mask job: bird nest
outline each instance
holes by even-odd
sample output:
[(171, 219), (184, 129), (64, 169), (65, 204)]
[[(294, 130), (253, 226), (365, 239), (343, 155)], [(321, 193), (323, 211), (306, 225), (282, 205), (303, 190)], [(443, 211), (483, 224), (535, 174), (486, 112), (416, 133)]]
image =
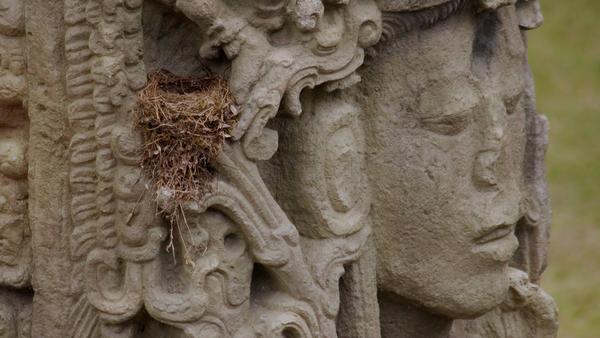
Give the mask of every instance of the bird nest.
[(142, 166), (145, 174), (158, 191), (167, 191), (169, 196), (168, 201), (161, 201), (161, 211), (165, 213), (172, 222), (178, 218), (183, 204), (190, 201), (199, 200), (214, 189), (215, 172), (211, 165), (218, 155), (225, 140), (229, 138), (238, 116), (233, 96), (226, 81), (218, 77), (179, 77), (167, 71), (161, 70), (149, 74), (147, 86), (139, 93), (136, 112), (137, 126), (141, 131), (144, 141)]

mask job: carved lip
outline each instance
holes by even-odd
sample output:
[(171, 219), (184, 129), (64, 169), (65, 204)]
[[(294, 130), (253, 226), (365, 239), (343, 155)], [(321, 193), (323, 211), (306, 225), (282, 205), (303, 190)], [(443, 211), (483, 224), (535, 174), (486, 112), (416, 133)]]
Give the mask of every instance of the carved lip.
[(516, 222), (512, 223), (504, 223), (499, 225), (483, 228), (480, 236), (476, 238), (475, 242), (476, 246), (472, 249), (474, 253), (492, 261), (505, 264), (511, 260), (519, 245), (519, 242), (514, 232), (516, 226)]
[(482, 245), (501, 240), (513, 234), (514, 234), (516, 223), (503, 223), (503, 224), (491, 226), (492, 227), (487, 227), (482, 229), (479, 236), (475, 240), (475, 244)]

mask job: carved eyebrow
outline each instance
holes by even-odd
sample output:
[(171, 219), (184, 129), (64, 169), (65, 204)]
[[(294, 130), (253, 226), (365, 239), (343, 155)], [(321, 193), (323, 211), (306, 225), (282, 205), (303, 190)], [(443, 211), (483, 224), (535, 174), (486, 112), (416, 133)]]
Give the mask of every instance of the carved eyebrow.
[(414, 11), (398, 12), (387, 11), (382, 13), (383, 25), (383, 30), (382, 43), (394, 39), (398, 34), (410, 32), (415, 29), (427, 29), (432, 27), (459, 12), (469, 4), (471, 0), (451, 0), (435, 6)]

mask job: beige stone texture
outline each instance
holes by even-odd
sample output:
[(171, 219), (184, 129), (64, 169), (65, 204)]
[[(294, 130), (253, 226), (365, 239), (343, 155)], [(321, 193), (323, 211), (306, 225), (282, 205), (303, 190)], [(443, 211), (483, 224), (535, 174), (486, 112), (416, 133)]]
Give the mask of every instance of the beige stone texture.
[[(527, 30), (540, 26), (543, 16), (536, 0), (0, 0), (0, 337), (243, 338), (503, 338), (556, 337), (558, 323), (555, 302), (539, 287), (546, 264), (550, 211), (544, 164), (549, 122), (536, 112), (534, 86), (527, 59)], [(159, 211), (171, 202), (175, 191), (155, 188), (142, 167), (144, 140), (136, 122), (137, 94), (145, 87), (148, 73), (162, 69), (183, 77), (221, 76), (229, 82), (239, 119), (210, 168), (215, 174), (211, 192), (180, 205), (183, 223), (170, 223)]]

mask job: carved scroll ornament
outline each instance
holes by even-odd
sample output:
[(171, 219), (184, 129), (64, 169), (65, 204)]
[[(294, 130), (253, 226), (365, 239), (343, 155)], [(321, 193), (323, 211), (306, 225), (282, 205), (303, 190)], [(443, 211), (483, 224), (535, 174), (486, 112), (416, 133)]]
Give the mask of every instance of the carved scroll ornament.
[(27, 94), (25, 51), (24, 10), (22, 1), (2, 0), (0, 4), (0, 288), (0, 337), (30, 337), (31, 311), (32, 294), (27, 289), (30, 285), (32, 265), (31, 235), (28, 212), (29, 189), (28, 184), (28, 163), (29, 121), (26, 108)]
[[(64, 0), (64, 70), (65, 98), (58, 98), (68, 117), (68, 196), (70, 269), (70, 337), (337, 337), (380, 337), (372, 221), (372, 183), (366, 172), (370, 153), (367, 130), (372, 121), (362, 119), (367, 108), (348, 89), (362, 80), (357, 70), (365, 61), (365, 50), (379, 42), (384, 45), (414, 29), (426, 29), (472, 5), (476, 14), (514, 5), (522, 29), (536, 28), (541, 20), (538, 1), (528, 0), (155, 0)], [(174, 192), (155, 189), (142, 172), (142, 137), (133, 125), (138, 92), (145, 86), (150, 63), (146, 60), (145, 28), (154, 24), (143, 15), (149, 6), (157, 6), (193, 27), (200, 61), (212, 60), (222, 66), (236, 100), (240, 120), (212, 166), (215, 172), (214, 190), (202, 198), (180, 206), (185, 223), (173, 232), (158, 211)], [(27, 209), (27, 152), (28, 122), (22, 104), (28, 100), (24, 48), (23, 1), (0, 0), (0, 233), (4, 240), (0, 250), (0, 285), (20, 288), (29, 286), (30, 254)], [(536, 301), (552, 301), (526, 279), (537, 282), (544, 267), (549, 216), (542, 162), (545, 145), (546, 121), (535, 114), (531, 83), (527, 84), (527, 161), (525, 170), (528, 205), (518, 234), (523, 243), (512, 265), (528, 272), (528, 277), (513, 271), (513, 297), (489, 316), (493, 319), (506, 318), (518, 308), (528, 317), (525, 324), (555, 332), (553, 313), (535, 310)], [(15, 325), (16, 317), (30, 317), (30, 294), (5, 296), (10, 308), (0, 310), (11, 331), (27, 337), (27, 325)], [(478, 154), (475, 174), (484, 188), (494, 187), (493, 175), (487, 175), (498, 159)], [(465, 328), (481, 334), (484, 321), (465, 323)], [(169, 236), (176, 242), (167, 252)], [(441, 75), (432, 72), (431, 84)]]
[[(191, 264), (177, 266), (164, 254), (166, 230), (154, 204), (156, 192), (150, 191), (139, 166), (141, 141), (139, 134), (132, 130), (132, 111), (136, 104), (134, 95), (145, 83), (142, 40), (142, 0), (67, 0), (66, 5), (66, 44), (68, 67), (69, 117), (74, 133), (71, 143), (71, 179), (73, 232), (71, 238), (72, 255), (75, 266), (72, 291), (78, 302), (72, 313), (72, 337), (85, 337), (98, 335), (132, 337), (139, 328), (135, 321), (143, 311), (155, 320), (178, 329), (190, 337), (335, 337), (339, 301), (339, 279), (347, 264), (359, 258), (370, 231), (365, 222), (347, 226), (334, 219), (314, 222), (303, 227), (305, 239), (272, 196), (260, 175), (256, 161), (268, 159), (277, 151), (277, 132), (264, 126), (280, 111), (296, 116), (302, 113), (301, 92), (319, 85), (330, 91), (346, 88), (360, 79), (354, 72), (363, 62), (364, 48), (377, 43), (381, 30), (379, 10), (371, 0), (335, 1), (244, 1), (233, 4), (226, 1), (161, 1), (197, 24), (205, 34), (199, 47), (201, 55), (206, 58), (224, 55), (231, 60), (230, 85), (240, 108), (240, 122), (214, 165), (218, 173), (215, 192), (185, 206), (183, 212), (190, 230)], [(351, 211), (352, 204), (345, 206), (344, 197), (331, 196), (340, 214)], [(252, 277), (254, 263), (254, 275), (263, 268), (268, 278)], [(336, 145), (334, 135), (332, 147), (345, 153), (344, 145)], [(158, 199), (169, 198), (169, 191), (160, 191)], [(368, 198), (358, 212), (368, 212)], [(333, 195), (341, 188), (333, 186)]]

